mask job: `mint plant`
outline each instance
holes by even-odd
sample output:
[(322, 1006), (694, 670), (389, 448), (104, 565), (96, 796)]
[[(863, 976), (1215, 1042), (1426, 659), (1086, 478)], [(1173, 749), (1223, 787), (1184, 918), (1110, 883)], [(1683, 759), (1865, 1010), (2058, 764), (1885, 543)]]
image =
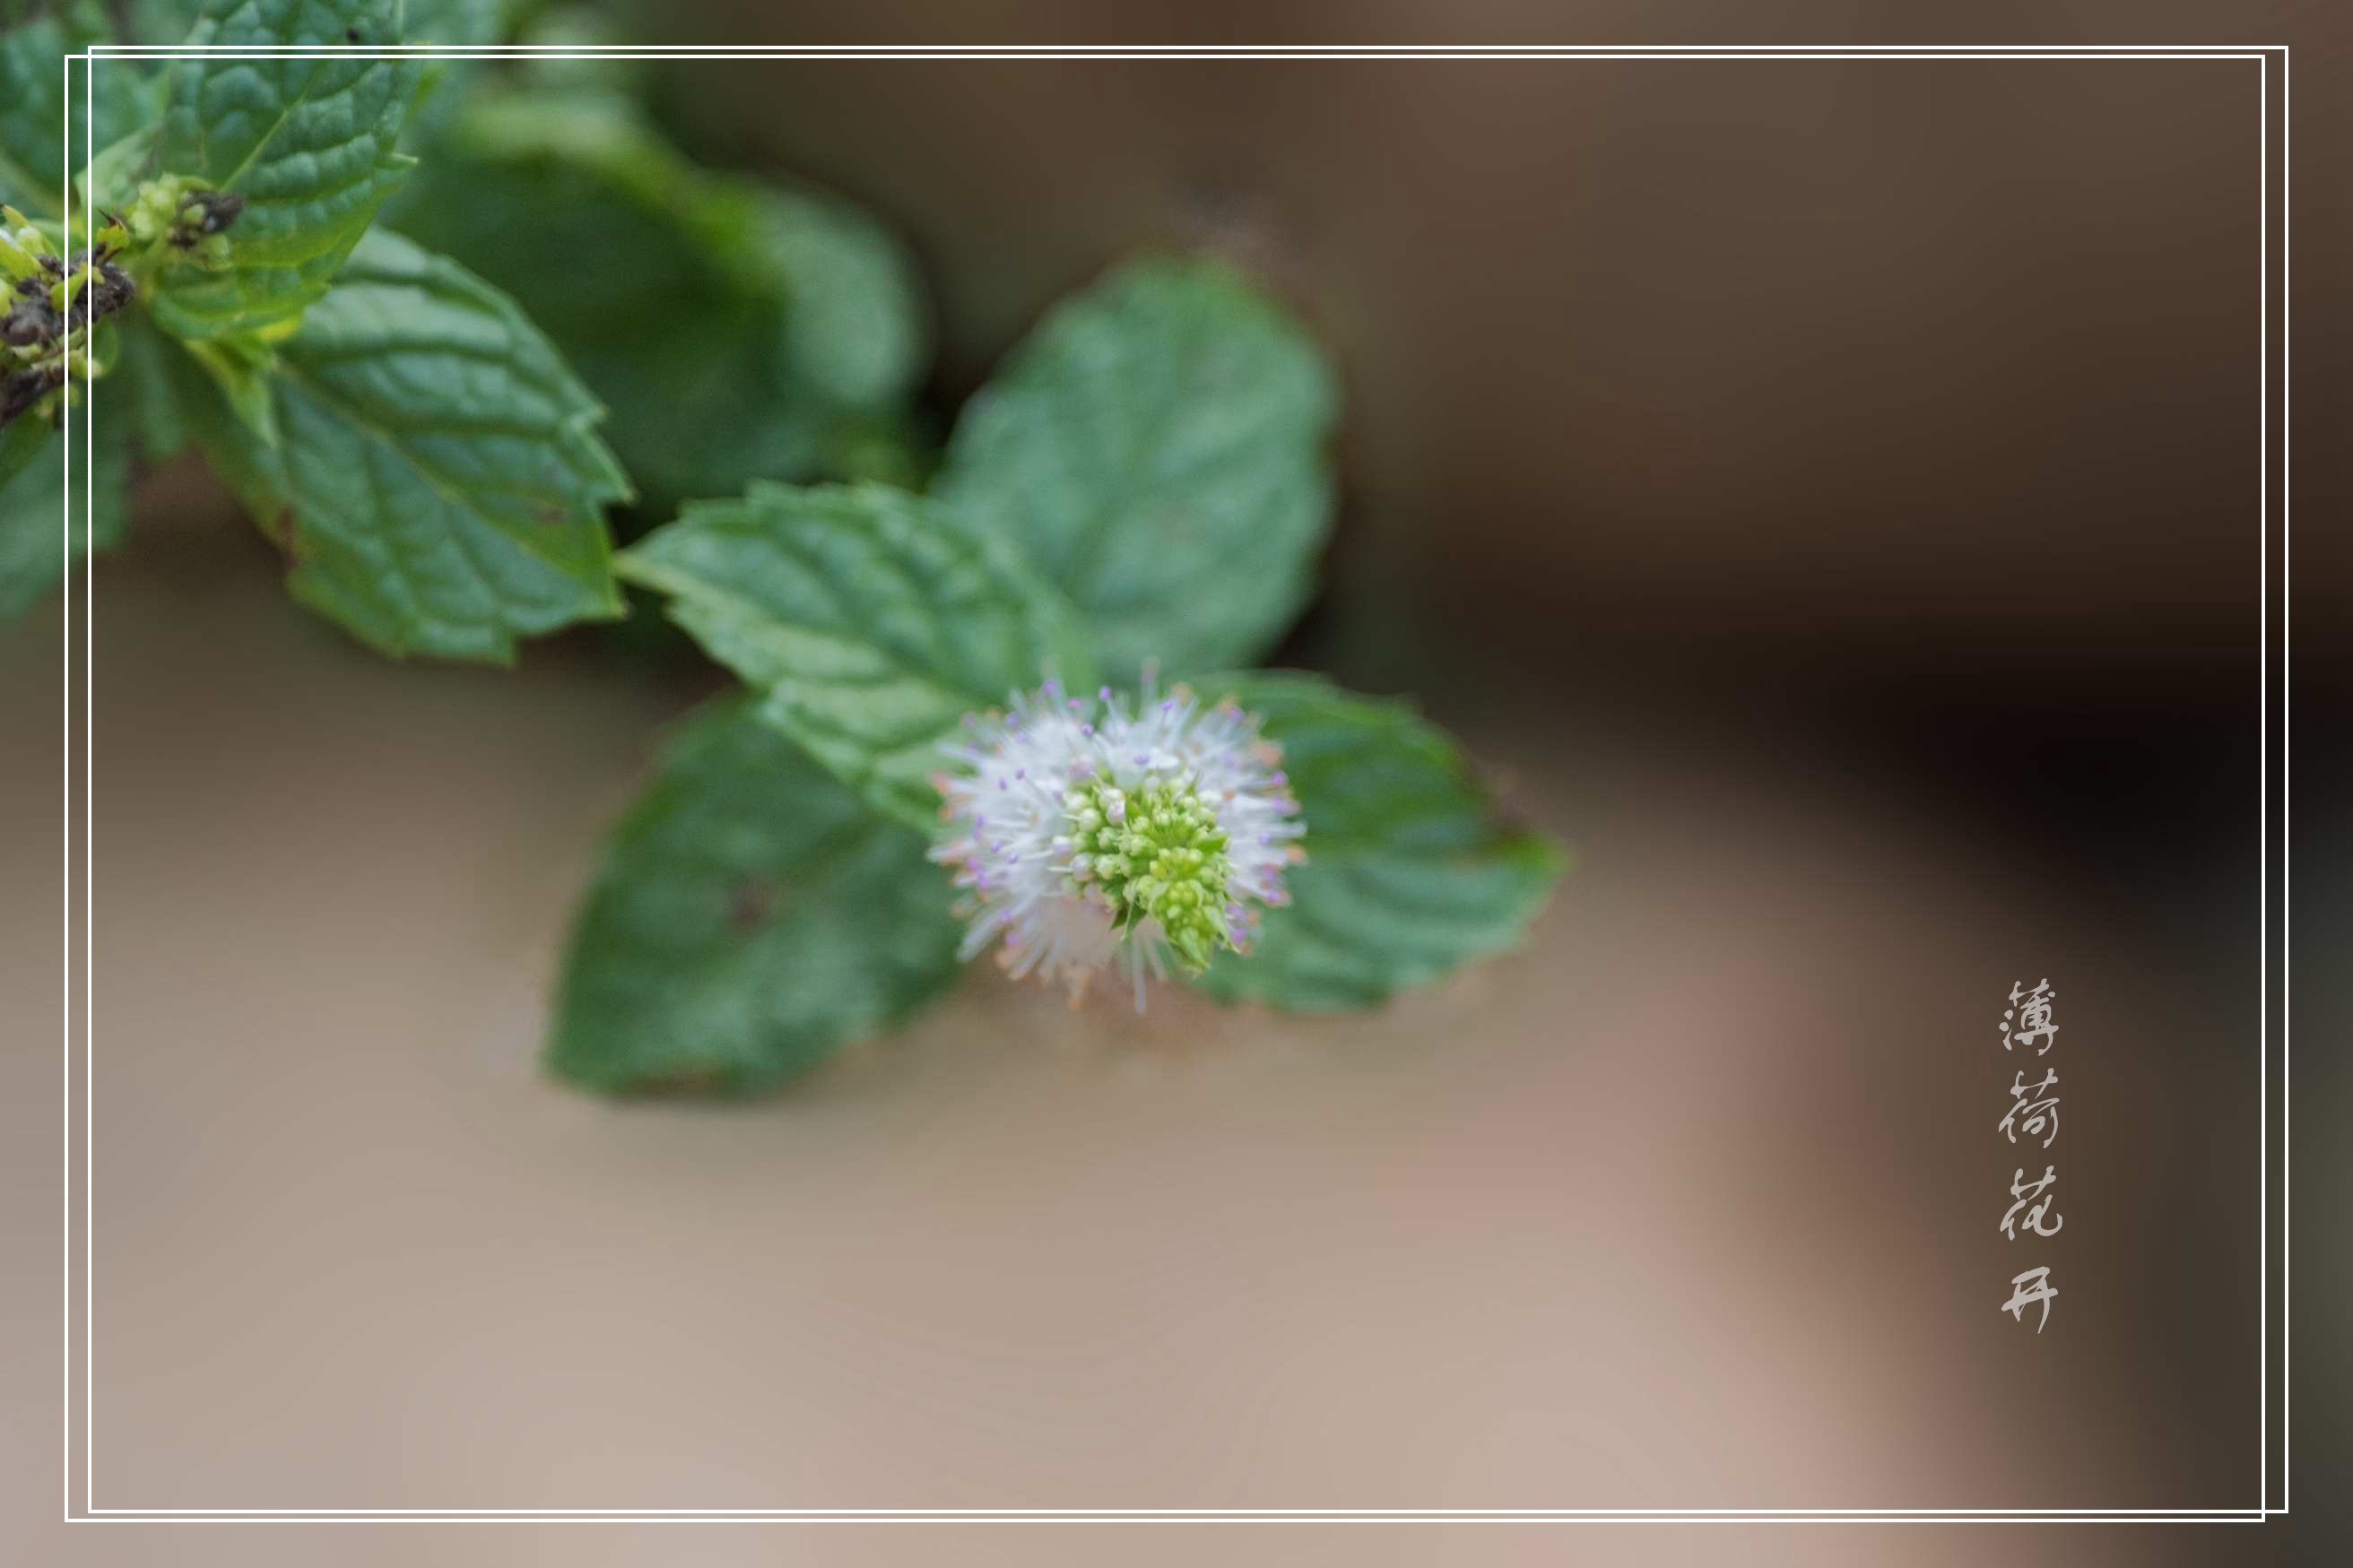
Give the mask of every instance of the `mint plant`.
[[(666, 596), (669, 616), (749, 689), (691, 723), (608, 848), (569, 953), (549, 1062), (564, 1077), (611, 1091), (681, 1086), (736, 1094), (770, 1088), (856, 1036), (900, 1021), (951, 987), (959, 963), (996, 944), (1007, 969), (1083, 989), (1097, 971), (1167, 974), (1219, 998), (1307, 1011), (1365, 1007), (1515, 944), (1564, 868), (1556, 845), (1502, 820), (1457, 746), (1402, 704), (1348, 694), (1314, 675), (1240, 669), (1279, 641), (1309, 595), (1331, 516), (1335, 378), (1314, 342), (1239, 273), (1208, 259), (1155, 257), (1132, 263), (1054, 310), (964, 410), (928, 494), (879, 485), (754, 485), (736, 500), (698, 502), (616, 559), (621, 576)], [(775, 751), (779, 736), (799, 748), (793, 798), (820, 820), (858, 825), (816, 841), (772, 827), (726, 757)], [(613, 965), (653, 941), (669, 955), (659, 984), (616, 991)], [(965, 930), (930, 860), (955, 868)]]
[[(1337, 379), (1315, 340), (1244, 275), (1208, 258), (1145, 256), (1054, 310), (932, 446), (917, 396), (928, 365), (928, 308), (906, 249), (875, 219), (829, 194), (705, 170), (670, 143), (612, 63), (370, 58), (392, 41), (484, 42), (520, 26), (491, 0), (151, 0), (126, 8), (136, 28), (257, 55), (100, 62), (87, 111), (59, 87), (58, 55), (112, 36), (99, 6), (0, 1), (14, 26), (1, 41), (0, 182), (8, 295), (0, 429), (0, 611), (20, 610), (65, 572), (58, 417), (81, 402), (98, 461), (76, 466), (77, 550), (120, 534), (125, 472), (193, 447), (285, 554), (292, 596), (385, 655), (510, 662), (522, 639), (625, 616), (647, 596), (742, 688), (683, 721), (607, 844), (565, 951), (545, 1061), (564, 1079), (600, 1091), (761, 1092), (935, 1001), (981, 953), (1082, 994), (1104, 973), (1141, 1007), (1156, 983), (1291, 1010), (1363, 1008), (1514, 945), (1563, 868), (1552, 842), (1504, 821), (1458, 746), (1400, 703), (1348, 694), (1317, 676), (1256, 669), (1313, 596), (1333, 513)], [(526, 24), (559, 37), (586, 24), (559, 12)]]
[[(369, 55), (405, 37), (399, 0), (222, 0), (207, 6), (141, 8), (153, 25), (185, 25), (186, 43), (221, 50), (174, 60), (105, 59), (90, 68), (89, 89), (114, 109), (85, 127), (97, 147), (69, 190), (41, 171), (61, 165), (58, 47), (107, 37), (98, 6), (57, 6), (5, 37), (10, 76), (48, 84), (47, 142), (37, 143), (31, 115), (6, 122), (10, 196), (47, 215), (26, 226), (56, 243), (61, 266), (22, 282), (6, 334), (18, 352), (60, 350), (73, 367), (9, 420), (7, 489), (0, 495), (7, 574), (0, 602), (21, 607), (61, 571), (57, 456), (41, 438), (65, 400), (92, 386), (99, 543), (120, 531), (120, 495), (133, 428), (150, 457), (195, 444), (287, 557), (292, 595), (385, 653), (511, 659), (517, 638), (621, 613), (603, 509), (628, 492), (620, 467), (596, 431), (602, 411), (554, 347), (510, 299), (457, 266), (371, 224), (416, 163), (398, 143), (428, 73), (422, 60)], [(110, 269), (122, 280), (62, 340), (31, 320), (26, 283), (72, 291), (76, 268)], [(418, 10), (456, 29), (471, 12), (419, 4)]]

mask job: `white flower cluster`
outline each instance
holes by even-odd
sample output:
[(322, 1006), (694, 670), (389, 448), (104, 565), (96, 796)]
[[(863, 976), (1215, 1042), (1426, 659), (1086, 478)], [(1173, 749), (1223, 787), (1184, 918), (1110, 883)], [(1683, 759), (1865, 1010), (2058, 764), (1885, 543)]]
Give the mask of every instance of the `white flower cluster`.
[(1134, 705), (1103, 689), (1090, 700), (1066, 693), (1057, 680), (1013, 700), (1009, 712), (966, 716), (961, 734), (944, 748), (960, 768), (937, 778), (948, 826), (932, 858), (955, 868), (955, 885), (969, 891), (965, 958), (1001, 942), (1000, 961), (1011, 974), (1067, 984), (1075, 1005), (1096, 971), (1123, 960), (1142, 1011), (1146, 973), (1164, 979), (1171, 963), (1198, 973), (1220, 948), (1246, 952), (1262, 907), (1284, 904), (1283, 868), (1302, 858), (1297, 805), (1281, 768), (1281, 751), (1229, 698), (1207, 708), (1181, 684), (1162, 697), (1149, 670)]

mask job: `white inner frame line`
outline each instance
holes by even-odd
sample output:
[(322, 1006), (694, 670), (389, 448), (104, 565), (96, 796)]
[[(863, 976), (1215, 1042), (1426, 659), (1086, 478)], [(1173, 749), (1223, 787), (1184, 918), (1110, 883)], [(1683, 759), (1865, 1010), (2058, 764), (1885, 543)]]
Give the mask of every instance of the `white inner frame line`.
[[(83, 980), (83, 1479), (81, 1510), (73, 1508), (73, 456), (78, 424), (85, 474), (95, 471), (94, 384), (85, 384), (86, 408), (78, 422), (69, 404), (64, 441), (63, 1517), (68, 1523), (2253, 1523), (2289, 1511), (2290, 1428), (2287, 856), (2282, 855), (2282, 1503), (2271, 1507), (2269, 1195), (2270, 855), (2271, 58), (2281, 70), (2282, 844), (2287, 840), (2291, 603), (2288, 496), (2290, 46), (95, 47), (64, 56), (64, 190), (73, 189), (75, 64), (82, 65), (85, 124), (93, 124), (95, 63), (101, 59), (433, 58), (474, 60), (546, 55), (581, 58), (794, 59), (2252, 59), (2259, 63), (2259, 1506), (2250, 1509), (1897, 1509), (1437, 1510), (100, 1509), (94, 1505), (94, 558), (82, 560)], [(82, 496), (85, 538), (94, 523), (94, 498)]]

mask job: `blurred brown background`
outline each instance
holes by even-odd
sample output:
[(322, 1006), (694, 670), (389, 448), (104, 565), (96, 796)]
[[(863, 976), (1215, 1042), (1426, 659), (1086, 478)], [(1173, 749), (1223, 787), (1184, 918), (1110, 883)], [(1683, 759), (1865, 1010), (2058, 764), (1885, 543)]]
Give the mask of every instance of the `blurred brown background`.
[[(1526, 953), (1367, 1020), (1267, 1021), (1173, 998), (1145, 1020), (1082, 1016), (978, 975), (946, 1009), (778, 1103), (722, 1110), (586, 1102), (531, 1069), (555, 944), (593, 845), (687, 692), (570, 641), (532, 649), (518, 675), (383, 665), (280, 602), (270, 556), (216, 500), (151, 490), (140, 544), (100, 568), (97, 846), (100, 1506), (2236, 1507), (2255, 1500), (2256, 68), (2249, 62), (680, 62), (660, 77), (672, 116), (712, 157), (808, 174), (866, 199), (913, 237), (940, 304), (944, 411), (1050, 301), (1139, 243), (1208, 243), (1249, 258), (1319, 327), (1345, 365), (1346, 500), (1327, 594), (1285, 657), (1423, 700), (1581, 859)], [(1996, 8), (1919, 18), (1917, 38), (2286, 42), (2296, 45), (2296, 625), (2299, 1052), (2298, 1517), (2256, 1529), (974, 1531), (89, 1531), (27, 1560), (495, 1563), (1270, 1558), (1795, 1563), (2342, 1561), (2330, 1480), (2345, 1421), (2341, 1018), (2343, 553), (2343, 21), (2293, 6)], [(796, 6), (793, 41), (1240, 38), (1262, 42), (1907, 37), (1877, 13), (1734, 7), (1102, 6)], [(0, 719), (32, 764), (7, 776), (6, 990), (28, 1018), (8, 1054), (9, 1236), (55, 1245), (56, 608), (0, 637)], [(2021, 1251), (1996, 1233), (2012, 1160), (1995, 1130), (2012, 1068), (1991, 1028), (2010, 981), (2050, 973), (2062, 997), (2061, 1298), (2042, 1340), (1992, 1310)], [(7, 1292), (12, 1472), (54, 1497), (55, 1279), (28, 1268)], [(771, 8), (702, 5), (649, 14), (648, 37), (728, 43), (778, 37)]]

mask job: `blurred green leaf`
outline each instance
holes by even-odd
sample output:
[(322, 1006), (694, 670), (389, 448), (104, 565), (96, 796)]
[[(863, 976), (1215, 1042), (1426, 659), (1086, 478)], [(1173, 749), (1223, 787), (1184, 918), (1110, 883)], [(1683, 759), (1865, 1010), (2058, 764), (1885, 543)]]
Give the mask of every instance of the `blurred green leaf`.
[[(0, 621), (14, 620), (56, 585), (63, 574), (67, 559), (66, 458), (63, 443), (44, 419), (23, 416), (0, 428)], [(132, 421), (127, 407), (118, 407), (111, 395), (118, 384), (102, 380), (100, 392), (76, 410), (73, 430), (73, 557), (79, 561), (92, 538), (101, 549), (116, 544), (121, 535)], [(95, 443), (94, 467), (84, 460), (84, 439)], [(82, 421), (102, 402), (106, 408), (86, 426)]]
[[(340, 266), (413, 162), (394, 149), (417, 83), (420, 65), (415, 60), (212, 56), (176, 61), (156, 154), (164, 173), (199, 178), (216, 189), (244, 196), (247, 204), (227, 233), (227, 260), (204, 259), (201, 249), (160, 273), (151, 304), (158, 323), (178, 337), (193, 339), (279, 327), (326, 293)], [(342, 45), (398, 42), (399, 0), (243, 0), (199, 21), (194, 40), (216, 45)]]
[(1151, 258), (1122, 268), (1088, 292), (1057, 307), (963, 411), (934, 489), (976, 523), (1016, 542), (1088, 616), (1105, 668), (1125, 673), (1153, 657), (1176, 668), (1246, 664), (1271, 649), (1310, 596), (1335, 496), (1325, 448), (1337, 412), (1334, 378), (1314, 342), (1242, 277), (1214, 262)]
[(69, 101), (63, 68), (64, 55), (113, 39), (104, 6), (96, 0), (0, 0), (0, 200), (35, 216), (62, 216), (65, 142), (69, 121), (78, 158), (90, 140), (93, 110), (97, 144), (103, 148), (134, 129), (152, 110), (153, 68), (135, 60), (108, 59), (91, 75), (78, 64)]
[(667, 511), (689, 497), (737, 492), (754, 477), (808, 477), (818, 469), (823, 432), (793, 408), (776, 405), (765, 360), (747, 345), (765, 342), (774, 326), (770, 316), (733, 295), (725, 279), (659, 220), (613, 196), (587, 174), (556, 166), (522, 169), (448, 165), (437, 158), (421, 170), (415, 203), (404, 202), (395, 223), (410, 237), (462, 262), (517, 298), (615, 415), (610, 436), (649, 506)]
[(128, 0), (127, 14), (132, 41), (146, 45), (171, 46), (187, 42), (197, 22), (206, 13), (224, 10), (238, 0)]
[(590, 174), (605, 191), (660, 219), (725, 279), (732, 293), (780, 312), (776, 332), (787, 378), (824, 404), (839, 408), (874, 411), (903, 401), (923, 372), (926, 348), (921, 287), (911, 263), (888, 230), (848, 202), (808, 187), (769, 184), (706, 171), (680, 153), (620, 95), (589, 90), (483, 95), (458, 121), (455, 151), (501, 165), (557, 165)]
[[(405, 42), (470, 47), (507, 41), (519, 14), (534, 0), (406, 0), (402, 26)], [(402, 131), (402, 150), (429, 157), (466, 99), (468, 82), (496, 68), (488, 61), (429, 55), (422, 59), (418, 90)], [(379, 222), (388, 218), (388, 210), (379, 212)]]
[(395, 213), (398, 227), (469, 264), (520, 299), (615, 411), (615, 441), (651, 505), (666, 510), (685, 500), (739, 492), (752, 479), (804, 479), (904, 471), (876, 442), (892, 437), (928, 358), (925, 304), (912, 262), (887, 231), (852, 205), (819, 193), (713, 174), (683, 158), (623, 96), (596, 89), (513, 91), (485, 79), (452, 120)]
[(47, 449), (52, 434), (48, 422), (26, 416), (0, 427), (0, 487), (5, 487), (34, 464)]
[(1233, 694), (1283, 749), (1283, 763), (1301, 805), (1307, 859), (1285, 876), (1293, 903), (1268, 911), (1250, 954), (1220, 956), (1199, 984), (1216, 996), (1309, 1011), (1369, 1007), (1470, 962), (1514, 948), (1567, 866), (1563, 850), (1543, 834), (1503, 824), (1452, 741), (1400, 704), (1352, 695), (1317, 677), (1272, 670), (1197, 681), (1205, 695)]
[(95, 156), (80, 168), (74, 178), (78, 201), (109, 211), (118, 210), (130, 204), (140, 184), (153, 174), (153, 152), (161, 132), (159, 125), (150, 124), (137, 128), (111, 144), (102, 145)]
[(945, 765), (937, 747), (965, 713), (1004, 702), (1013, 690), (1036, 686), (1050, 669), (1075, 687), (1092, 681), (1082, 630), (1071, 608), (1001, 541), (972, 531), (932, 501), (881, 486), (797, 488), (758, 483), (740, 500), (698, 503), (617, 558), (621, 576), (672, 596), (668, 613), (714, 658), (764, 695), (762, 713), (875, 806), (926, 832), (935, 822), (939, 800), (929, 780)]
[(918, 834), (881, 818), (735, 699), (694, 716), (669, 742), (653, 782), (613, 831), (567, 952), (546, 1065), (560, 1077), (603, 1092), (692, 1089), (734, 1095), (768, 1089), (818, 1061), (846, 1042), (895, 1025), (954, 984), (960, 927), (949, 911), (949, 885)]
[(911, 260), (892, 233), (860, 207), (809, 187), (777, 185), (754, 190), (753, 221), (787, 309), (783, 355), (789, 381), (819, 403), (838, 409), (878, 413), (897, 409), (912, 395), (928, 363), (929, 343), (922, 286)]
[(646, 94), (651, 74), (649, 58), (593, 53), (589, 51), (617, 49), (646, 41), (642, 36), (646, 18), (634, 0), (616, 5), (607, 0), (517, 0), (510, 30), (516, 41), (540, 51), (511, 61), (508, 67), (516, 84), (527, 89), (592, 89), (618, 91), (642, 99)]
[(400, 27), (402, 41), (454, 46), (476, 46), (494, 42), (502, 37), (522, 0), (405, 0)]
[(274, 447), (280, 438), (276, 425), (276, 391), (271, 383), (276, 368), (274, 351), (253, 335), (239, 333), (185, 342), (185, 351), (212, 378), (233, 410), (262, 443)]
[(292, 594), (383, 652), (500, 661), (512, 658), (515, 638), (621, 613), (601, 509), (627, 496), (627, 479), (593, 429), (603, 412), (513, 302), (454, 264), (381, 230), (362, 241), (332, 288), (279, 349), (267, 388), (274, 402), (274, 446), (234, 413), (184, 353), (175, 355), (177, 408), (259, 523), (290, 552)]
[(118, 368), (107, 389), (111, 395), (119, 382), (132, 411), (137, 456), (148, 463), (160, 463), (184, 451), (190, 438), (173, 399), (165, 357), (175, 351), (143, 318), (134, 312), (123, 321)]
[[(531, 0), (402, 0), (398, 42), (461, 46), (488, 44), (502, 37), (517, 10)], [(127, 0), (124, 9), (132, 42), (166, 47), (188, 41), (199, 18), (239, 9), (246, 0)]]

